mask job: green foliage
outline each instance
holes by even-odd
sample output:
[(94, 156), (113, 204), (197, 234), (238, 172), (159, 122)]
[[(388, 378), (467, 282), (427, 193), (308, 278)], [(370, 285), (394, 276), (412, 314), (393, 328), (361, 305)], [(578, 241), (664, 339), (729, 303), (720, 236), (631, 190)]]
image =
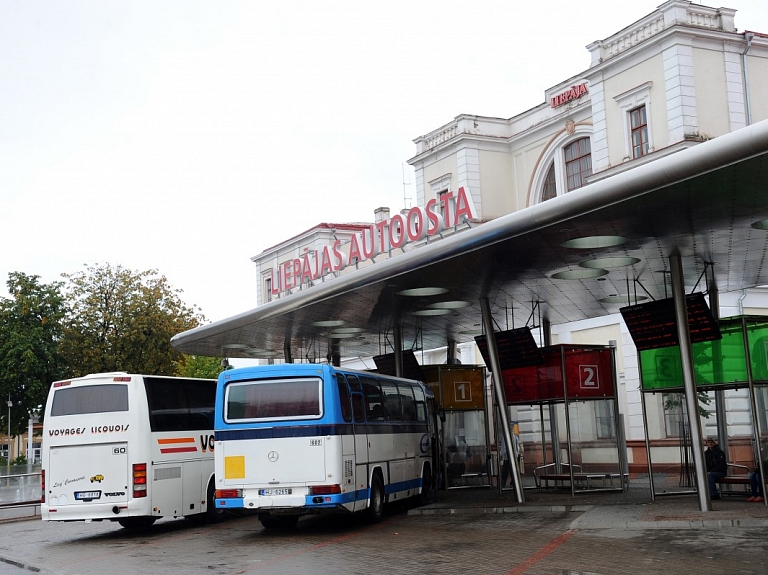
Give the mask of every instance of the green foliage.
[(222, 358), (210, 357), (191, 355), (184, 355), (181, 361), (177, 364), (175, 375), (182, 377), (205, 378), (216, 379), (221, 372), (225, 369), (222, 365)]
[[(664, 395), (664, 409), (667, 411), (672, 411), (680, 407), (684, 407), (685, 395), (680, 393), (668, 393)], [(713, 413), (705, 407), (711, 405), (711, 397), (705, 392), (697, 390), (699, 415), (707, 420)]]
[(97, 266), (87, 267), (85, 271), (63, 275), (68, 281), (64, 291), (72, 309), (65, 319), (61, 348), (72, 377), (101, 372), (120, 371), (161, 375), (174, 375), (176, 366), (183, 362), (183, 355), (170, 346), (170, 338), (178, 333), (197, 327), (204, 319), (197, 308), (186, 306), (179, 297), (181, 291), (170, 287), (166, 278), (153, 270), (138, 272), (105, 264)]
[(26, 465), (27, 463), (27, 459), (25, 455), (21, 454), (11, 461), (11, 465)]
[[(9, 396), (13, 405), (11, 409), (11, 432), (15, 434), (27, 428), (29, 416), (43, 405), (51, 382), (62, 377), (65, 371), (65, 362), (59, 351), (59, 346), (62, 335), (62, 321), (68, 309), (61, 291), (62, 283), (41, 284), (39, 276), (29, 276), (19, 272), (9, 273), (7, 285), (11, 298), (0, 298), (0, 399), (4, 404)], [(0, 408), (0, 414), (5, 415), (6, 411)], [(5, 420), (3, 428), (8, 426)]]

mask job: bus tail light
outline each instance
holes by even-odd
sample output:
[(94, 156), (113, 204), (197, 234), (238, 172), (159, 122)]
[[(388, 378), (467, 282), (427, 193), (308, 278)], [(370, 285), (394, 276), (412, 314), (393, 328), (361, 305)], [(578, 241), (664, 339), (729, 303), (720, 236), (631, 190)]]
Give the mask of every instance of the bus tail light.
[(215, 490), (215, 499), (243, 498), (243, 489), (224, 489), (222, 490)]
[(140, 463), (138, 464), (133, 464), (133, 471), (132, 475), (133, 481), (133, 498), (147, 497), (147, 463)]
[(309, 486), (309, 495), (322, 495), (341, 494), (341, 488), (339, 484), (333, 485)]
[(45, 471), (43, 468), (41, 471), (41, 503), (45, 503), (46, 497), (45, 475)]

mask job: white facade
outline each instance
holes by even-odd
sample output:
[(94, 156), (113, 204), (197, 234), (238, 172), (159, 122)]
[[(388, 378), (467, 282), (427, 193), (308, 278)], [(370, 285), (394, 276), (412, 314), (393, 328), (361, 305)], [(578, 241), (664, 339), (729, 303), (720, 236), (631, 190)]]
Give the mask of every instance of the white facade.
[[(735, 29), (734, 9), (706, 7), (683, 0), (669, 0), (652, 13), (603, 40), (587, 45), (591, 63), (587, 69), (545, 91), (545, 103), (507, 119), (463, 115), (415, 140), (417, 154), (408, 162), (415, 168), (418, 201), (421, 206), (445, 189), (471, 188), (479, 219), (487, 221), (569, 192), (578, 193), (578, 187), (633, 168), (768, 117), (768, 99), (760, 96), (768, 89), (768, 36)], [(639, 445), (645, 437), (636, 349), (620, 315), (616, 314), (569, 324), (551, 326), (552, 343), (608, 344), (612, 340), (618, 344), (619, 401), (628, 443)], [(720, 317), (768, 313), (768, 290), (759, 289), (743, 294), (720, 294)], [(747, 391), (727, 391), (728, 435), (748, 437), (752, 431)], [(660, 440), (671, 436), (669, 413), (665, 420), (662, 394), (648, 397), (650, 438)], [(713, 416), (703, 421), (705, 434), (717, 435)], [(522, 409), (518, 415), (523, 431), (527, 416)]]

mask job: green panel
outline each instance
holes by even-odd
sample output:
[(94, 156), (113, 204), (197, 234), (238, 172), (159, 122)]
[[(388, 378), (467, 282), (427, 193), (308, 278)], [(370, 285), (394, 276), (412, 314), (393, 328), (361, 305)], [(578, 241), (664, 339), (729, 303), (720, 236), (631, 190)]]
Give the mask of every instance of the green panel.
[(768, 382), (768, 318), (751, 318), (746, 320), (753, 380), (755, 382)]
[[(741, 317), (721, 319), (720, 325), (722, 340), (697, 343), (692, 345), (695, 378), (697, 386), (725, 385), (748, 385), (748, 378)], [(680, 354), (678, 345), (663, 348), (640, 352), (640, 371), (643, 390), (666, 390), (683, 388)], [(754, 382), (768, 381), (768, 320), (764, 318), (751, 318), (746, 321), (750, 350), (750, 355)]]

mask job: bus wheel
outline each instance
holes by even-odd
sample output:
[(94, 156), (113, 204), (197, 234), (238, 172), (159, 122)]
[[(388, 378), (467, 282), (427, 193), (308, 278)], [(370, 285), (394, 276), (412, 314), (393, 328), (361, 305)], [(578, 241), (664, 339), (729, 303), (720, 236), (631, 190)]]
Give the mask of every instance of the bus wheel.
[(370, 501), (369, 506), (366, 512), (368, 519), (372, 522), (378, 522), (382, 520), (384, 516), (384, 489), (382, 480), (380, 475), (377, 472), (372, 479), (370, 491)]
[(139, 531), (147, 529), (153, 525), (157, 518), (153, 517), (128, 517), (130, 518), (119, 519), (118, 522), (123, 528), (130, 530)]
[(226, 519), (225, 510), (215, 506), (215, 492), (214, 481), (212, 478), (208, 485), (206, 498), (207, 504), (206, 512), (188, 516), (186, 518), (196, 525), (218, 523)]
[(299, 515), (271, 516), (269, 515), (259, 516), (259, 519), (265, 529), (293, 529), (297, 524), (299, 519)]
[(429, 496), (432, 489), (431, 470), (429, 465), (425, 465), (423, 469), (422, 478), (421, 482), (422, 486), (421, 491), (418, 497), (419, 505), (426, 505), (428, 502)]

